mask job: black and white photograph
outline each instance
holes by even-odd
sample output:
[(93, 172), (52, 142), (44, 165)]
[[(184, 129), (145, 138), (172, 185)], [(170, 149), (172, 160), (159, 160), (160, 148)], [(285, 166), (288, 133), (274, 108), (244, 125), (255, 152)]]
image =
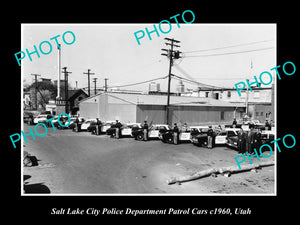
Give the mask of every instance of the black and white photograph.
[[(276, 137), (276, 24), (202, 24), (192, 23), (193, 11), (187, 11), (179, 23), (165, 20), (157, 24), (21, 24), (22, 51), (16, 54), (16, 63), (21, 64), (22, 80), (22, 109), (23, 119), (21, 135), (11, 137), (13, 143), (20, 141), (22, 145), (22, 195), (212, 195), (276, 195), (276, 154), (274, 141)], [(287, 73), (293, 72), (293, 64), (285, 64)]]
[(99, 224), (104, 222), (130, 224), (138, 220), (139, 224), (150, 223), (210, 223), (245, 222), (270, 223), (287, 218), (291, 220), (296, 217), (298, 208), (291, 203), (297, 199), (297, 183), (298, 159), (296, 138), (298, 126), (297, 95), (297, 41), (296, 6), (289, 2), (263, 4), (254, 2), (195, 2), (194, 6), (185, 2), (127, 2), (54, 2), (36, 2), (9, 3), (3, 18), (3, 69), (2, 84), (3, 96), (1, 124), (6, 130), (6, 147), (1, 155), (2, 162), (3, 216), (11, 222), (27, 221), (32, 222), (84, 223)]

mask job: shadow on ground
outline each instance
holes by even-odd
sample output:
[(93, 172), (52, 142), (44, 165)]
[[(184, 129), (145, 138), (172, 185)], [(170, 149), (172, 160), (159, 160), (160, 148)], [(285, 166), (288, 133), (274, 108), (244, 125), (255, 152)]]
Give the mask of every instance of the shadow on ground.
[(44, 194), (47, 193), (45, 194), (51, 193), (50, 189), (45, 185), (43, 183), (27, 184), (30, 182), (24, 182), (27, 180), (31, 178), (31, 176), (29, 175), (25, 175), (23, 176), (24, 184), (24, 192), (25, 194), (32, 193), (40, 194)]
[(40, 194), (46, 194), (51, 193), (50, 189), (45, 185), (42, 183), (36, 183), (34, 184), (24, 184), (24, 190), (25, 194), (31, 193)]

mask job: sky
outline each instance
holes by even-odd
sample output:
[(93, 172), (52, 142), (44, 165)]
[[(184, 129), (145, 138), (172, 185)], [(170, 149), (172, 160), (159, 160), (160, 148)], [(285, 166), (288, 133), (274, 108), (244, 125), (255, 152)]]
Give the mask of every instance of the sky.
[[(169, 34), (164, 34), (158, 30), (160, 36), (158, 37), (155, 32), (151, 34), (152, 40), (146, 36), (140, 40), (141, 44), (139, 46), (133, 34), (141, 29), (146, 33), (145, 28), (153, 30), (153, 24), (22, 24), (21, 51), (27, 50), (32, 53), (34, 44), (38, 49), (40, 42), (49, 41), (52, 45), (52, 52), (47, 55), (40, 54), (40, 58), (35, 54), (31, 55), (32, 61), (26, 56), (21, 62), (22, 79), (24, 84), (32, 83), (34, 77), (30, 74), (40, 74), (42, 78), (57, 79), (58, 57), (58, 52), (55, 41), (49, 39), (60, 34), (58, 40), (61, 45), (61, 67), (67, 67), (67, 71), (72, 72), (69, 76), (69, 82), (73, 88), (78, 81), (78, 88), (87, 87), (87, 75), (83, 74), (89, 69), (96, 74), (91, 76), (91, 88), (94, 88), (92, 78), (97, 78), (97, 87), (104, 87), (104, 78), (108, 78), (108, 87), (137, 83), (166, 76), (169, 70), (169, 61), (167, 57), (161, 55), (163, 48), (168, 48), (165, 38), (173, 38), (180, 41), (178, 50), (182, 52), (183, 58), (175, 61), (171, 72), (178, 76), (210, 85), (222, 87), (234, 87), (234, 84), (248, 78), (252, 81), (254, 75), (258, 76), (262, 71), (267, 71), (276, 66), (276, 24), (188, 24), (180, 23), (180, 29), (175, 22)], [(67, 31), (72, 31), (76, 38), (74, 44), (68, 45), (63, 42), (62, 35)], [(149, 83), (140, 85), (124, 87), (121, 89), (147, 91)], [(167, 90), (167, 79), (157, 80), (161, 85), (162, 92)], [(172, 79), (171, 91), (175, 91), (178, 80)], [(196, 89), (197, 84), (184, 83), (187, 88)], [(71, 42), (72, 36), (66, 35), (66, 40)], [(161, 28), (166, 31), (170, 27), (166, 25)], [(44, 51), (48, 50), (44, 44)]]

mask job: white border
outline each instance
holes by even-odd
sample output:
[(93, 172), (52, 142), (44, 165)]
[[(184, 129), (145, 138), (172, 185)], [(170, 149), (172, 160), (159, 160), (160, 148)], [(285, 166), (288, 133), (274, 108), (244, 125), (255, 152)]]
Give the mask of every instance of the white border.
[[(213, 196), (229, 196), (227, 197), (236, 196), (277, 196), (277, 151), (274, 150), (277, 149), (276, 144), (274, 147), (273, 153), (275, 153), (274, 160), (275, 164), (274, 167), (274, 193), (252, 193), (242, 194), (238, 193), (234, 194), (223, 194), (219, 193), (199, 194), (159, 194), (161, 193), (153, 194), (142, 194), (138, 193), (134, 194), (118, 194), (120, 193), (112, 194), (90, 194), (86, 193), (68, 194), (63, 193), (59, 194), (55, 193), (45, 194), (24, 194), (23, 163), (23, 140), (21, 137), (21, 163), (20, 161), (21, 169), (21, 196), (84, 196), (151, 196), (149, 197), (158, 196)], [(70, 23), (66, 24), (54, 23), (34, 23), (36, 24), (28, 23), (21, 23), (21, 49), (24, 49), (23, 42), (23, 37), (24, 25), (38, 26), (42, 25), (59, 26), (64, 26), (68, 25), (77, 26), (83, 26), (87, 25), (92, 26), (115, 26), (126, 25), (124, 26), (137, 25), (141, 26), (144, 25), (152, 25), (154, 24), (145, 23), (137, 24), (133, 23), (121, 24), (115, 23), (111, 24), (107, 23), (99, 23), (95, 24), (87, 23)], [(277, 31), (277, 23), (264, 23), (260, 24), (254, 23), (226, 23), (222, 24), (218, 23), (195, 23), (191, 24), (180, 24), (180, 26), (189, 26), (193, 25), (208, 26), (233, 25), (242, 26), (240, 25), (250, 26), (255, 25), (255, 26), (259, 25), (263, 26), (268, 25), (275, 25), (275, 32), (276, 34), (274, 38), (275, 40), (275, 64), (277, 65)], [(277, 79), (275, 79), (274, 92), (274, 107), (275, 135), (275, 139), (277, 139)], [(23, 130), (23, 74), (23, 68), (21, 65), (21, 130)]]

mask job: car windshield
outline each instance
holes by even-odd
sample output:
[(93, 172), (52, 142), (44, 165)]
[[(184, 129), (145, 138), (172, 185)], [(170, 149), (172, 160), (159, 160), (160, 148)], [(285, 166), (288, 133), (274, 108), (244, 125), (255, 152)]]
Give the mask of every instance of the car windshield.
[(227, 135), (228, 137), (237, 136), (237, 134), (233, 131), (228, 131)]
[(226, 131), (222, 131), (217, 135), (220, 136), (226, 136)]

